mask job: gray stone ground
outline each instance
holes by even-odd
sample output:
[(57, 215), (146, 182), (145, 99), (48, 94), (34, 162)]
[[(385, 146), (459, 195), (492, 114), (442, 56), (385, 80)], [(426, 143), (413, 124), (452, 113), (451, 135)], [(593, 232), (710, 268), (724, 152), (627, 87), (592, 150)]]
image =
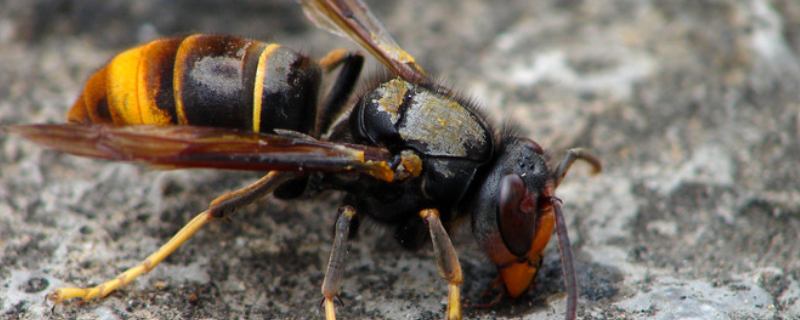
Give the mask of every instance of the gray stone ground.
[[(517, 120), (537, 141), (556, 150), (580, 145), (596, 151), (607, 165), (604, 174), (590, 178), (585, 166), (576, 166), (558, 193), (563, 198), (575, 252), (580, 286), (579, 318), (593, 319), (800, 319), (800, 6), (796, 0), (494, 1), (460, 0), (436, 1), (373, 2), (375, 11), (399, 41), (433, 74), (440, 75), (484, 104), (492, 117)], [(15, 136), (0, 134), (0, 319), (322, 319), (317, 308), (338, 197), (333, 194), (314, 201), (281, 202), (270, 199), (236, 214), (233, 223), (213, 223), (151, 273), (105, 299), (88, 303), (68, 302), (51, 312), (42, 297), (55, 286), (96, 284), (137, 263), (166, 240), (217, 195), (255, 180), (255, 174), (202, 171), (161, 172), (134, 165), (93, 161), (48, 151)], [(0, 124), (60, 122), (88, 75), (121, 49), (158, 36), (203, 31), (235, 34), (285, 43), (319, 56), (336, 47), (354, 48), (349, 42), (312, 27), (294, 3), (265, 0), (169, 1), (7, 0), (0, 2)], [(375, 227), (366, 228), (350, 248), (340, 319), (441, 319), (447, 287), (438, 277), (430, 249), (407, 253)], [(564, 299), (557, 248), (551, 246), (535, 289), (518, 301), (505, 300), (491, 309), (466, 308), (465, 319), (562, 319)], [(453, 235), (465, 273), (464, 296), (471, 302), (486, 301), (480, 295), (494, 277), (494, 270), (477, 248), (466, 225)]]

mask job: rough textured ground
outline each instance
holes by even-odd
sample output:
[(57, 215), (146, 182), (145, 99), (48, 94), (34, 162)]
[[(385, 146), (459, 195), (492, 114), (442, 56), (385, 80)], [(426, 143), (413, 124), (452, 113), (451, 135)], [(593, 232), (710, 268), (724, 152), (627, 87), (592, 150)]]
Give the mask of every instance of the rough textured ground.
[[(564, 203), (576, 256), (580, 285), (579, 317), (589, 319), (800, 319), (800, 48), (800, 3), (794, 0), (496, 1), (462, 0), (438, 1), (410, 0), (396, 3), (373, 1), (374, 10), (404, 47), (432, 74), (440, 75), (484, 104), (494, 119), (514, 118), (537, 140), (556, 151), (579, 145), (596, 151), (607, 165), (604, 174), (590, 178), (585, 166), (576, 166), (558, 192)], [(96, 284), (137, 263), (166, 240), (217, 195), (255, 179), (255, 174), (196, 171), (158, 172), (134, 165), (98, 162), (44, 150), (15, 136), (0, 134), (0, 319), (320, 319), (318, 300), (338, 198), (335, 194), (315, 201), (281, 202), (270, 199), (236, 214), (233, 223), (211, 224), (149, 275), (100, 301), (67, 303), (51, 312), (42, 297), (55, 286)], [(121, 49), (160, 36), (202, 31), (237, 34), (285, 43), (318, 56), (335, 47), (354, 48), (349, 42), (313, 28), (294, 3), (263, 0), (209, 1), (169, 1), (7, 0), (0, 3), (0, 124), (60, 122), (88, 75)], [(378, 228), (367, 228), (350, 247), (341, 319), (441, 319), (446, 291), (428, 249), (415, 253), (405, 252)], [(564, 300), (557, 249), (552, 245), (535, 289), (518, 301), (505, 300), (491, 309), (466, 308), (466, 319), (562, 319)], [(454, 237), (466, 275), (463, 295), (472, 302), (486, 301), (480, 295), (495, 275), (464, 226)]]

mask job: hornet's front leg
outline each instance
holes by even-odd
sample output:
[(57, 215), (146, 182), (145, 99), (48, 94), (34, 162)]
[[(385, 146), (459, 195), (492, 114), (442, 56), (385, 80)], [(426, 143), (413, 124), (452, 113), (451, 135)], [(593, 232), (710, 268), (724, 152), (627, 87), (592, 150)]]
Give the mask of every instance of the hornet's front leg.
[(446, 320), (458, 320), (462, 319), (461, 301), (459, 285), (463, 282), (463, 276), (456, 252), (444, 227), (439, 217), (439, 211), (435, 209), (425, 209), (420, 212), (420, 217), (424, 219), (428, 225), (433, 246), (435, 258), (439, 269), (440, 276), (449, 283), (449, 290)]

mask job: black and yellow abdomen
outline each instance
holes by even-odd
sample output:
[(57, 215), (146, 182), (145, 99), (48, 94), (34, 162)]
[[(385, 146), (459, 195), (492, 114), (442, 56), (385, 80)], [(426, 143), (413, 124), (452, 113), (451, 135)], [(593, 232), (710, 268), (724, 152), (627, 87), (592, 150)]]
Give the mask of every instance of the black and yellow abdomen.
[(66, 115), (69, 123), (99, 123), (208, 126), (234, 128), (259, 132), (280, 128), (309, 133), (313, 129), (316, 118), (317, 99), (321, 78), (321, 69), (315, 61), (283, 46), (223, 35), (192, 35), (187, 37), (171, 38), (154, 41), (121, 53), (108, 64), (90, 77), (81, 95)]

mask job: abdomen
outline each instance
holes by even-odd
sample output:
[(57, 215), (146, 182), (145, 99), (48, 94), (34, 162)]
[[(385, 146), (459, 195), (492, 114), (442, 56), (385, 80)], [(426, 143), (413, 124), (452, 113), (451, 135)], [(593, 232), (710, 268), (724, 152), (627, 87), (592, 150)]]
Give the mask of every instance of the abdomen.
[(271, 44), (225, 35), (193, 35), (189, 36), (157, 40), (121, 53), (88, 80), (83, 91), (66, 116), (69, 123), (95, 123), (208, 126), (234, 128), (258, 132), (281, 128), (307, 133), (314, 125), (321, 72), (315, 61), (278, 44)]

